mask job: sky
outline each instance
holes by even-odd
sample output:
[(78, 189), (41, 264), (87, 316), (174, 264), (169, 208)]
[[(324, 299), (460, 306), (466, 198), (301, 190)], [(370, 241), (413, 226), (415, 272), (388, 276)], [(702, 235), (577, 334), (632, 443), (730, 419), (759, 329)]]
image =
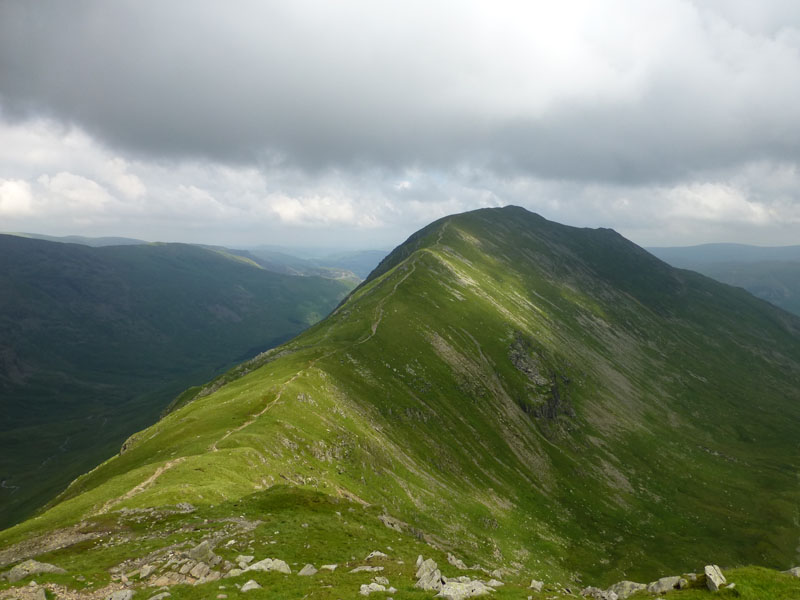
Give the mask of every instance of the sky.
[(74, 1), (0, 0), (0, 230), (66, 235), (119, 235), (150, 240), (216, 243), (231, 246), (266, 244), (389, 249), (437, 217), (483, 207), (520, 205), (558, 222), (584, 227), (611, 227), (644, 247), (727, 241), (769, 245), (800, 244), (800, 3), (795, 0), (740, 0), (380, 1), (120, 0)]

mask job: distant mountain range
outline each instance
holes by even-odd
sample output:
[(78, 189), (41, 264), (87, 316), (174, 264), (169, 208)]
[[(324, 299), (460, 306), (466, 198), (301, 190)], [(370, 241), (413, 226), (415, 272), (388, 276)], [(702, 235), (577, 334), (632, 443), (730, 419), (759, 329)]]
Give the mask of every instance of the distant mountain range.
[[(800, 454), (800, 319), (745, 292), (688, 270), (675, 269), (611, 230), (565, 227), (515, 206), (450, 216), (430, 224), (393, 251), (331, 315), (292, 340), (183, 395), (166, 417), (128, 438), (118, 455), (77, 479), (37, 517), (0, 533), (0, 566), (36, 556), (67, 573), (37, 575), (36, 581), (72, 586), (100, 597), (125, 588), (147, 597), (165, 588), (176, 598), (224, 596), (354, 598), (372, 593), (410, 598), (467, 597), (477, 590), (497, 598), (575, 598), (586, 585), (606, 587), (621, 580), (648, 582), (678, 598), (709, 598), (703, 565), (760, 565), (727, 572), (737, 586), (719, 597), (796, 599), (799, 579), (762, 568), (787, 569), (797, 561)], [(175, 365), (194, 358), (191, 347), (174, 356)], [(612, 598), (601, 589), (588, 590), (587, 597)]]
[(650, 252), (673, 266), (697, 271), (724, 283), (744, 288), (756, 296), (796, 314), (800, 316), (800, 246), (765, 247), (735, 244), (706, 244), (697, 246), (649, 248)]
[(9, 525), (48, 500), (75, 477), (111, 455), (128, 435), (152, 423), (175, 396), (191, 385), (201, 383), (252, 356), (290, 338), (326, 315), (356, 283), (352, 281), (276, 274), (231, 253), (182, 244), (144, 244), (95, 247), (0, 235), (0, 436), (0, 526)]

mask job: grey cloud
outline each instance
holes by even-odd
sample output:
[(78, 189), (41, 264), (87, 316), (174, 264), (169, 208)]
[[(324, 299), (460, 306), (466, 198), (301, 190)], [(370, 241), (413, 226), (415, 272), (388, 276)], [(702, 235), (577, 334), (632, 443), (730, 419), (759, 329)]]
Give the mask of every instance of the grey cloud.
[[(575, 8), (592, 11), (591, 2), (568, 2), (558, 14), (545, 3), (514, 18), (518, 3), (496, 3), (493, 13), (478, 3), (275, 2), (40, 2), (19, 0), (0, 3), (0, 102), (5, 117), (20, 119), (42, 114), (75, 123), (109, 145), (145, 157), (203, 158), (237, 164), (277, 163), (305, 168), (454, 168), (462, 163), (503, 173), (562, 179), (619, 182), (663, 182), (756, 159), (797, 160), (800, 155), (800, 28), (794, 1), (759, 3), (657, 3), (669, 18), (636, 13), (628, 18), (598, 19), (565, 42), (547, 38), (548, 19), (558, 31)], [(608, 0), (608, 14), (625, 15), (630, 3)]]

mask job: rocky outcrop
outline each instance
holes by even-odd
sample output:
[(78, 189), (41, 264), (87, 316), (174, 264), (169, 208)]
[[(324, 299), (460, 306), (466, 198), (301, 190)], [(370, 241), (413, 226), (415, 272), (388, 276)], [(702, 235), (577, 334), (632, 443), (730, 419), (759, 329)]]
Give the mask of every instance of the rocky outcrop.
[(704, 570), (706, 578), (707, 587), (710, 591), (715, 592), (719, 590), (723, 585), (727, 583), (726, 579), (722, 573), (721, 569), (716, 565), (705, 565)]
[(29, 576), (47, 573), (63, 574), (67, 572), (64, 569), (48, 563), (39, 562), (33, 559), (29, 559), (15, 566), (4, 574), (5, 577), (9, 582), (14, 583)]

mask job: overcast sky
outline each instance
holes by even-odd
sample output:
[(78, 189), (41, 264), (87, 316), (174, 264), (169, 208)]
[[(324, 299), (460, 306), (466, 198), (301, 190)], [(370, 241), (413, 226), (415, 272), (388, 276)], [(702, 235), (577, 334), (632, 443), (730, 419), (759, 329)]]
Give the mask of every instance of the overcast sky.
[(613, 0), (400, 2), (350, 1), (69, 1), (0, 0), (0, 231), (29, 231), (53, 234), (122, 235), (147, 239), (247, 245), (260, 243), (390, 248), (436, 217), (481, 207), (517, 204), (569, 225), (612, 227), (641, 245), (682, 245), (718, 241), (779, 245), (800, 243), (800, 3), (795, 0)]

